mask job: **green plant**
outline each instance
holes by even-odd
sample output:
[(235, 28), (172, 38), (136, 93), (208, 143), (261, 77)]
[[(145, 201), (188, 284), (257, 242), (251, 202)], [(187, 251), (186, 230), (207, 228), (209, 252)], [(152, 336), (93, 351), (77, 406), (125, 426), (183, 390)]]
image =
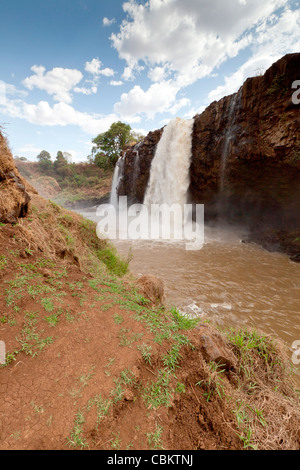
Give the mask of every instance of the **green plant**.
[(245, 402), (241, 401), (237, 409), (232, 411), (236, 415), (237, 422), (237, 426), (240, 431), (236, 433), (243, 443), (244, 448), (247, 449), (248, 448), (256, 450), (258, 446), (254, 443), (253, 430), (257, 421), (261, 426), (266, 427), (267, 423), (263, 415), (263, 411), (244, 403)]
[(180, 312), (178, 309), (174, 308), (173, 307), (170, 311), (179, 329), (184, 330), (188, 330), (194, 328), (198, 324), (200, 320), (197, 318), (191, 318), (185, 314)]
[(89, 401), (88, 406), (88, 410), (89, 410), (94, 406), (96, 406), (97, 412), (97, 425), (99, 425), (103, 419), (107, 415), (112, 404), (112, 400), (108, 399), (106, 400), (102, 398), (101, 394), (99, 394)]
[(129, 368), (125, 370), (120, 373), (120, 378), (123, 384), (131, 386), (136, 386), (136, 378)]
[(123, 316), (118, 314), (115, 314), (114, 316), (114, 320), (116, 324), (122, 324), (124, 320)]
[(25, 352), (26, 355), (32, 355), (30, 356), (35, 357), (48, 345), (54, 342), (51, 336), (43, 338), (40, 337), (44, 330), (38, 332), (36, 326), (37, 320), (37, 316), (34, 312), (29, 314), (26, 314), (27, 320), (24, 325), (19, 338), (16, 338), (19, 342), (21, 346), (20, 352)]
[(159, 406), (164, 406), (169, 407), (171, 403), (172, 397), (170, 386), (171, 379), (172, 375), (169, 370), (164, 369), (159, 371), (157, 381), (152, 381), (149, 385), (144, 391), (143, 396), (144, 401), (145, 401), (147, 406), (151, 409), (151, 408), (155, 409), (161, 407)]
[(3, 255), (0, 255), (0, 270), (4, 270), (6, 267), (8, 263), (8, 262), (7, 258)]
[(105, 374), (106, 376), (110, 376), (111, 375), (109, 369), (111, 366), (112, 365), (114, 364), (115, 360), (115, 358), (110, 358), (107, 365), (106, 364), (105, 370)]
[(154, 432), (152, 433), (147, 433), (148, 443), (150, 450), (164, 450), (162, 440), (163, 427), (158, 424), (156, 424), (156, 428)]
[(74, 427), (71, 433), (70, 438), (67, 438), (68, 443), (69, 447), (78, 448), (83, 449), (88, 447), (87, 443), (86, 442), (83, 438), (83, 430), (82, 426), (85, 422), (85, 418), (82, 411), (80, 409), (76, 414), (75, 418), (75, 422)]
[(143, 359), (147, 364), (151, 365), (151, 357), (152, 347), (150, 346), (145, 345), (147, 344), (143, 344), (139, 346), (138, 345), (138, 350), (141, 352)]
[(119, 450), (120, 448), (121, 443), (119, 433), (112, 433), (113, 438), (110, 442), (112, 448), (116, 450)]
[(20, 351), (17, 350), (11, 353), (6, 353), (6, 360), (5, 364), (0, 365), (0, 369), (8, 366), (12, 361), (16, 361), (16, 357), (19, 353)]
[(129, 262), (118, 255), (114, 246), (109, 244), (108, 246), (100, 250), (96, 250), (96, 254), (99, 260), (104, 263), (110, 274), (117, 275), (115, 276), (122, 277), (127, 273), (128, 269)]
[(229, 340), (236, 348), (237, 352), (240, 356), (239, 371), (247, 376), (252, 382), (255, 377), (255, 371), (254, 364), (259, 359), (263, 362), (269, 374), (273, 374), (277, 365), (282, 371), (283, 367), (277, 354), (274, 340), (269, 338), (265, 335), (260, 334), (255, 330), (250, 331), (239, 329), (238, 331), (232, 328), (226, 333)]
[(286, 85), (286, 80), (287, 78), (285, 74), (280, 74), (282, 75), (277, 74), (274, 78), (268, 90), (267, 91), (268, 96), (279, 95), (282, 97), (285, 95), (288, 89)]
[(219, 369), (223, 366), (220, 364), (218, 364), (213, 361), (209, 363), (209, 377), (208, 381), (200, 381), (195, 384), (205, 389), (203, 395), (206, 399), (207, 402), (210, 402), (213, 397), (217, 395), (221, 400), (224, 398), (225, 394), (224, 378), (223, 377), (224, 369)]
[(53, 301), (47, 298), (43, 299), (42, 299), (41, 303), (44, 308), (47, 312), (52, 312), (54, 310), (54, 306)]
[(42, 406), (39, 406), (37, 405), (33, 402), (31, 402), (31, 406), (32, 406), (35, 412), (35, 414), (43, 414), (44, 412), (44, 410)]
[(177, 383), (176, 388), (176, 392), (181, 394), (182, 393), (186, 393), (186, 388), (184, 384), (182, 383)]
[(180, 354), (180, 344), (176, 343), (172, 347), (167, 354), (163, 356), (163, 363), (165, 367), (172, 371), (176, 370), (174, 369), (178, 367), (179, 367), (179, 360), (180, 360), (182, 356)]

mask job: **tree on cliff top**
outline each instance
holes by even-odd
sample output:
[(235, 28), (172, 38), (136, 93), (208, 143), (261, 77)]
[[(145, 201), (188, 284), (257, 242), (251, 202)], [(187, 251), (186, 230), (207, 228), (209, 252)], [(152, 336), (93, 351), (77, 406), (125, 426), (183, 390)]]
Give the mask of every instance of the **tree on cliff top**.
[(102, 160), (107, 159), (108, 166), (114, 166), (121, 152), (124, 148), (130, 141), (131, 137), (131, 127), (119, 121), (111, 125), (109, 130), (105, 132), (100, 134), (92, 141), (95, 145), (92, 150), (92, 153), (95, 154), (95, 164), (100, 156)]
[(37, 156), (37, 160), (38, 160), (42, 170), (48, 170), (52, 168), (52, 166), (51, 155), (46, 151), (44, 150), (40, 152), (41, 153)]
[(130, 125), (118, 121), (110, 126), (109, 130), (98, 135), (92, 142), (94, 146), (92, 150), (93, 162), (103, 168), (113, 167), (118, 159), (121, 152), (126, 146), (132, 142), (135, 142), (142, 139), (142, 136), (133, 131), (132, 130)]
[(69, 163), (65, 155), (62, 151), (58, 151), (57, 154), (56, 159), (54, 162), (54, 166), (56, 173), (62, 176), (67, 176), (71, 174), (72, 174)]

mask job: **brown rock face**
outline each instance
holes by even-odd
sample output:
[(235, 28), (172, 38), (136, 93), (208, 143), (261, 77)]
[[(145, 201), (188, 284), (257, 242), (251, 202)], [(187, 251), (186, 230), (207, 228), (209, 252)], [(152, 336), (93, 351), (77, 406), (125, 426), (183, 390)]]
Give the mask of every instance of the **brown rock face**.
[(164, 130), (162, 129), (149, 133), (147, 137), (140, 143), (127, 149), (123, 154), (122, 159), (122, 172), (123, 176), (118, 187), (118, 192), (119, 196), (128, 196), (128, 199), (139, 203), (143, 203), (144, 197), (150, 174), (151, 163), (155, 153), (156, 147)]
[(18, 218), (26, 216), (28, 209), (28, 205), (30, 200), (30, 196), (26, 190), (26, 184), (20, 175), (15, 165), (5, 139), (0, 131), (0, 222), (5, 223), (16, 223)]
[[(293, 82), (300, 79), (300, 53), (285, 55), (261, 76), (248, 79), (237, 93), (212, 103), (202, 114), (195, 116), (192, 149), (192, 161), (190, 171), (191, 180), (189, 195), (189, 202), (205, 204), (206, 221), (217, 218), (247, 226), (252, 230), (285, 230), (298, 232), (300, 228), (300, 105), (293, 103), (292, 98), (295, 91), (292, 87)], [(126, 152), (123, 163), (123, 178), (119, 186), (119, 195), (126, 195), (138, 202), (142, 203), (149, 178), (151, 163), (163, 129), (149, 134), (144, 141)]]
[(300, 77), (300, 54), (291, 54), (284, 57), (276, 63), (261, 77), (249, 78), (235, 95), (228, 96), (217, 102), (212, 103), (202, 114), (195, 117), (193, 140), (193, 155), (191, 169), (190, 199), (194, 202), (205, 203), (207, 217), (223, 216), (227, 220), (251, 226), (270, 227), (279, 229), (300, 227), (300, 106), (292, 103), (292, 83)]

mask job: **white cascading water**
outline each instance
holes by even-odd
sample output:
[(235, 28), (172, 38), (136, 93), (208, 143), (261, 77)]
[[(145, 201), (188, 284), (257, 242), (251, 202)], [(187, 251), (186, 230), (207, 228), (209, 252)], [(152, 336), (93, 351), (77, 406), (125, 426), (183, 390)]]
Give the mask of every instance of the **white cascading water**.
[[(111, 191), (110, 204), (117, 208), (118, 205), (118, 188), (122, 174), (122, 164), (123, 160), (120, 156), (115, 167), (113, 178)], [(125, 159), (126, 153), (123, 158)]]
[[(186, 206), (188, 191), (190, 184), (190, 169), (192, 154), (192, 136), (194, 124), (194, 119), (186, 120), (177, 118), (170, 121), (164, 130), (151, 164), (149, 182), (145, 194), (143, 205), (138, 209), (138, 204), (126, 208), (118, 203), (118, 187), (123, 176), (124, 164), (124, 157), (119, 159), (115, 169), (113, 180), (111, 196), (111, 204), (119, 210), (118, 230), (123, 239), (138, 239), (145, 240), (192, 241), (186, 244), (186, 250), (199, 249), (198, 247), (203, 245), (204, 233), (199, 217), (195, 223), (192, 219), (191, 206)], [(138, 179), (140, 172), (140, 156), (137, 148), (135, 157), (132, 178), (134, 185)]]
[(241, 94), (242, 88), (232, 97), (229, 108), (228, 121), (227, 129), (225, 135), (225, 140), (222, 154), (221, 159), (221, 163), (220, 186), (220, 191), (222, 192), (224, 191), (226, 174), (228, 159), (228, 154), (230, 142), (233, 138), (235, 134), (235, 129), (236, 115), (237, 111), (241, 105)]
[(187, 193), (190, 183), (190, 178), (189, 174), (192, 152), (192, 135), (194, 120), (187, 120), (176, 118), (171, 120), (164, 130), (163, 134), (157, 146), (156, 152), (152, 162), (149, 181), (144, 200), (144, 205), (149, 207), (153, 204), (169, 204), (167, 205), (179, 204), (182, 208), (187, 201)]

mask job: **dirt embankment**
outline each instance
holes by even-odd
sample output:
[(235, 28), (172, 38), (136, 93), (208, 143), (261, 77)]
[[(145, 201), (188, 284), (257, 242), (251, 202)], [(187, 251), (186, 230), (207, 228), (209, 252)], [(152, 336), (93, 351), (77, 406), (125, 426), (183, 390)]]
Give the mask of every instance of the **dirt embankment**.
[[(163, 307), (163, 283), (150, 277), (137, 280), (127, 270), (129, 261), (120, 258), (108, 242), (97, 238), (94, 224), (29, 191), (31, 199), (26, 215), (12, 224), (1, 219), (0, 230), (0, 340), (6, 343), (6, 362), (0, 369), (0, 449), (86, 449), (127, 450), (160, 449), (171, 450), (220, 449), (300, 449), (299, 422), (300, 418), (299, 399), (293, 387), (290, 365), (283, 346), (258, 331), (229, 330), (223, 333), (203, 319), (199, 322), (185, 317), (176, 309)], [(5, 163), (5, 156), (1, 153), (0, 161)]]

